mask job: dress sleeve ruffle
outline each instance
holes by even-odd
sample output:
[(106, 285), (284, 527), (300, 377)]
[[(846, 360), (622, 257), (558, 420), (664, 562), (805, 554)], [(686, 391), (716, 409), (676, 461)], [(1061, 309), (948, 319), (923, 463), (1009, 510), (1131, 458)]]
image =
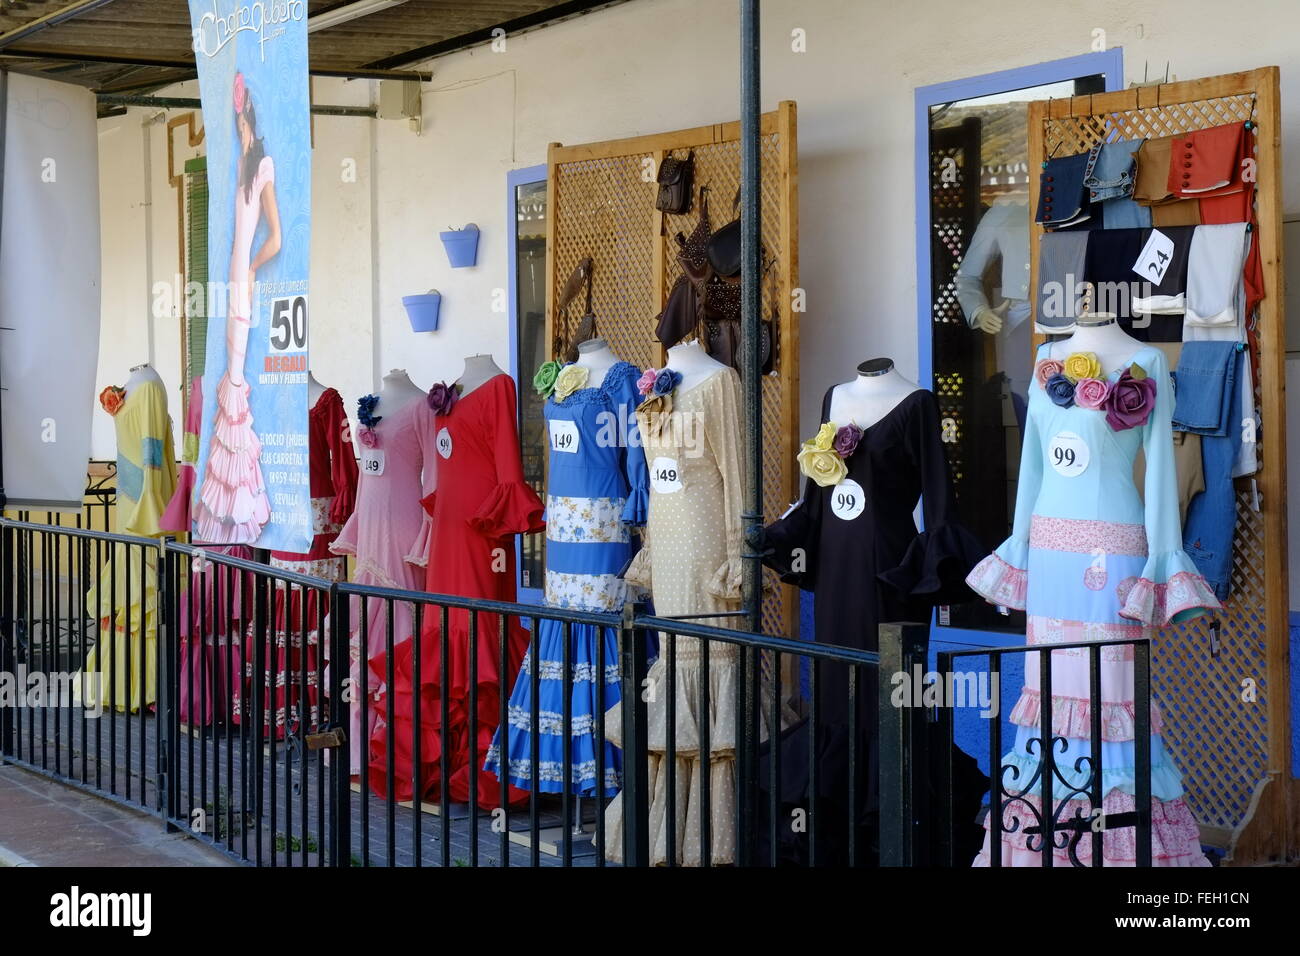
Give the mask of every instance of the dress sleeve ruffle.
[(644, 526), (648, 520), (649, 500), (648, 488), (633, 486), (628, 496), (621, 518), (623, 523), (638, 527)]
[[(523, 482), (510, 481), (496, 485), (486, 498), (476, 514), (467, 519), (472, 528), (487, 537), (496, 538), (508, 535), (541, 531), (545, 527), (542, 517), (544, 506), (533, 489)], [(425, 506), (427, 511), (431, 508), (431, 503)]]
[(743, 572), (743, 560), (737, 557), (727, 559), (715, 572), (708, 583), (707, 588), (709, 593), (724, 600), (739, 600), (742, 596)]
[(1127, 581), (1121, 584), (1120, 598), (1123, 603), (1119, 612), (1120, 616), (1150, 626), (1163, 626), (1188, 620), (1221, 607), (1219, 600), (1186, 553), (1180, 550), (1149, 557), (1140, 577), (1131, 584)]
[(650, 552), (648, 541), (643, 538), (643, 543), (641, 548), (631, 560), (623, 574), (623, 578), (626, 583), (648, 593), (652, 591), (652, 581)]
[(354, 511), (333, 541), (329, 542), (328, 548), (333, 554), (355, 556), (357, 553), (357, 512)]
[(937, 528), (919, 533), (909, 546), (898, 566), (880, 573), (879, 580), (896, 591), (903, 598), (937, 605), (962, 603), (973, 599), (965, 579), (980, 562), (986, 549), (962, 524), (946, 523)]
[(427, 566), (432, 530), (432, 517), (426, 513), (422, 519), (420, 530), (404, 558), (407, 563), (421, 567)]
[(993, 553), (984, 558), (967, 576), (966, 584), (990, 603), (1016, 610), (1025, 610), (1027, 586), (1028, 540), (1014, 537), (1008, 539)]

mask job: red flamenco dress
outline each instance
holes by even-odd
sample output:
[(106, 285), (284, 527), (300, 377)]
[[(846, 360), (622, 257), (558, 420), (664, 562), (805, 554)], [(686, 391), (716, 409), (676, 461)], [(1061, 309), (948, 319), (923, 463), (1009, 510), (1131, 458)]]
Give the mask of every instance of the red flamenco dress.
[[(431, 520), (425, 589), (432, 593), (512, 602), (516, 600), (514, 534), (543, 531), (543, 503), (524, 481), (517, 430), (516, 390), (512, 378), (501, 373), (464, 395), (435, 419), (435, 445), (438, 454), (436, 491), (421, 501)], [(448, 609), (448, 656), (446, 673), (440, 660), (441, 612), (433, 605), (426, 609), (420, 641), (421, 795), (436, 798), (441, 792), (440, 741), (447, 739), (450, 799), (459, 803), (475, 799), (483, 810), (500, 807), (501, 781), (482, 767), (498, 725), (502, 687), (508, 695), (528, 644), (528, 633), (516, 619), (509, 620), (506, 661), (500, 659), (500, 620), (497, 614), (477, 613), (476, 666), (471, 667), (469, 611)], [(394, 750), (397, 799), (411, 799), (414, 776), (412, 752), (414, 702), (412, 693), (413, 641), (407, 641), (394, 650)], [(387, 767), (385, 734), (372, 737), (371, 778), (381, 786)], [(473, 761), (470, 744), (470, 682), (477, 683), (477, 721)], [(508, 799), (512, 805), (527, 800), (527, 792), (510, 787)], [(447, 694), (449, 726), (441, 727), (442, 693)], [(372, 661), (372, 672), (383, 676), (386, 664), (382, 654)]]

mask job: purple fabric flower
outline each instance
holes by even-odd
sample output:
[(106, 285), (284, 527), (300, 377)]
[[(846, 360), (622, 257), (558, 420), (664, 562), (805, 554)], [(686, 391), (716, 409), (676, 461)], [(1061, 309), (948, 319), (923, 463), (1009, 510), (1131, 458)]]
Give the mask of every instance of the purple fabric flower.
[(1106, 420), (1112, 429), (1118, 431), (1142, 426), (1147, 422), (1155, 403), (1156, 383), (1151, 377), (1135, 378), (1129, 370), (1125, 370), (1114, 384), (1105, 402)]
[(846, 459), (854, 453), (864, 433), (863, 429), (851, 423), (842, 427), (837, 431), (833, 443), (834, 450), (842, 458)]
[(435, 415), (444, 416), (448, 415), (460, 397), (456, 388), (445, 383), (436, 383), (430, 389), (427, 396), (428, 405)]
[(680, 385), (683, 379), (682, 374), (665, 367), (659, 373), (655, 380), (652, 391), (654, 395), (664, 395), (669, 394)]
[(1045, 385), (1045, 390), (1051, 400), (1060, 407), (1069, 408), (1075, 404), (1075, 384), (1061, 372), (1050, 376)]

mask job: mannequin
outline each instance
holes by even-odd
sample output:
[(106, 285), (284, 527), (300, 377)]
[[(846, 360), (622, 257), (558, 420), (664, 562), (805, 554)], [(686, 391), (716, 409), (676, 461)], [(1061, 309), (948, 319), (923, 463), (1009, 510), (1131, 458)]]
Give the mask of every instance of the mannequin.
[(133, 391), (135, 387), (145, 382), (153, 382), (161, 386), (163, 384), (161, 378), (151, 365), (147, 363), (143, 363), (132, 368), (130, 377), (124, 387), (128, 395)]
[(309, 369), (307, 378), (309, 407), (313, 407), (327, 388), (314, 378), (314, 374)]
[(1104, 375), (1128, 367), (1136, 353), (1145, 346), (1127, 334), (1119, 325), (1115, 313), (1099, 313), (1088, 310), (1081, 313), (1077, 318), (1076, 331), (1066, 339), (1051, 343), (1049, 355), (1059, 360), (1075, 352), (1091, 352), (1096, 354)]
[(379, 394), (380, 400), (380, 407), (386, 409), (387, 413), (391, 413), (415, 400), (424, 398), (425, 393), (412, 382), (404, 369), (393, 369), (383, 377), (383, 384)]
[(612, 350), (604, 338), (597, 337), (578, 344), (577, 349), (579, 354), (575, 364), (588, 370), (589, 374), (586, 387), (597, 388), (601, 386), (609, 369), (620, 360)]
[(853, 423), (864, 430), (882, 419), (907, 396), (918, 390), (919, 386), (902, 376), (888, 357), (866, 360), (858, 366), (859, 375), (854, 380), (835, 386), (832, 393), (830, 408), (830, 420), (838, 425)]
[(490, 354), (476, 354), (466, 358), (464, 368), (461, 375), (456, 382), (461, 385), (461, 392), (462, 398), (497, 375), (505, 374), (496, 364)]
[(666, 367), (681, 374), (683, 379), (678, 391), (686, 391), (700, 384), (728, 367), (708, 355), (698, 340), (691, 340), (668, 348)]

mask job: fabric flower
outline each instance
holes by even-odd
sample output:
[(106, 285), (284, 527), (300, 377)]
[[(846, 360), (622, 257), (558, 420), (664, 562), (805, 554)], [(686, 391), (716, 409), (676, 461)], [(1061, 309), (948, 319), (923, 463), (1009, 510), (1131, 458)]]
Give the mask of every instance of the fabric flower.
[(116, 386), (107, 386), (99, 395), (100, 404), (108, 414), (115, 416), (124, 404), (126, 393), (124, 388)]
[(833, 444), (834, 449), (842, 458), (846, 459), (854, 453), (864, 433), (863, 429), (851, 423), (840, 428), (836, 433)]
[(1062, 370), (1064, 375), (1072, 381), (1076, 383), (1086, 378), (1100, 378), (1102, 373), (1100, 361), (1094, 352), (1077, 352), (1067, 356)]
[(797, 458), (801, 472), (821, 487), (828, 487), (838, 484), (847, 476), (848, 470), (843, 458), (832, 449), (817, 448), (815, 442), (809, 441), (803, 443)]
[(1075, 403), (1075, 394), (1076, 388), (1073, 382), (1063, 373), (1058, 373), (1048, 380), (1045, 389), (1050, 399), (1057, 405), (1064, 408), (1072, 407)]
[(649, 395), (657, 378), (657, 372), (652, 368), (647, 368), (643, 372), (636, 384), (639, 393), (643, 396)]
[(1136, 378), (1130, 370), (1125, 370), (1111, 388), (1105, 404), (1106, 420), (1113, 430), (1119, 431), (1144, 425), (1148, 420), (1155, 403), (1156, 383), (1151, 377)]
[(832, 450), (837, 433), (836, 426), (830, 422), (826, 422), (821, 425), (817, 434), (807, 442), (803, 443), (819, 451), (823, 451)]
[(435, 383), (430, 389), (426, 398), (428, 405), (435, 415), (445, 416), (451, 413), (452, 409), (459, 399), (460, 395), (459, 389), (455, 386), (444, 383)]
[(673, 404), (671, 393), (651, 395), (637, 407), (636, 412), (640, 419), (643, 415), (645, 420), (643, 424), (648, 434), (652, 437), (658, 437), (672, 412)]
[(1102, 409), (1111, 389), (1110, 384), (1105, 380), (1094, 378), (1083, 378), (1076, 384), (1074, 396), (1076, 404), (1081, 408), (1096, 410)]
[(243, 113), (245, 107), (247, 90), (244, 78), (241, 72), (237, 72), (234, 78), (232, 96), (234, 109), (237, 115)]
[(665, 367), (657, 375), (652, 388), (653, 395), (668, 395), (677, 388), (683, 380), (683, 374)]
[(378, 434), (370, 427), (362, 427), (358, 432), (358, 438), (362, 445), (369, 448), (376, 448), (378, 445)]
[(1055, 375), (1063, 373), (1063, 364), (1053, 359), (1045, 359), (1038, 362), (1035, 368), (1035, 378), (1039, 385), (1045, 389), (1048, 381)]
[(533, 387), (538, 394), (544, 397), (549, 396), (554, 389), (556, 380), (562, 367), (558, 361), (551, 360), (544, 363), (537, 369), (533, 379)]
[(369, 394), (358, 399), (358, 419), (364, 427), (372, 428), (382, 420), (382, 416), (375, 416), (373, 412), (379, 401), (379, 395)]
[(575, 392), (585, 387), (589, 377), (589, 369), (583, 366), (575, 364), (571, 364), (562, 368), (557, 377), (554, 388), (554, 396), (557, 401), (562, 402)]

